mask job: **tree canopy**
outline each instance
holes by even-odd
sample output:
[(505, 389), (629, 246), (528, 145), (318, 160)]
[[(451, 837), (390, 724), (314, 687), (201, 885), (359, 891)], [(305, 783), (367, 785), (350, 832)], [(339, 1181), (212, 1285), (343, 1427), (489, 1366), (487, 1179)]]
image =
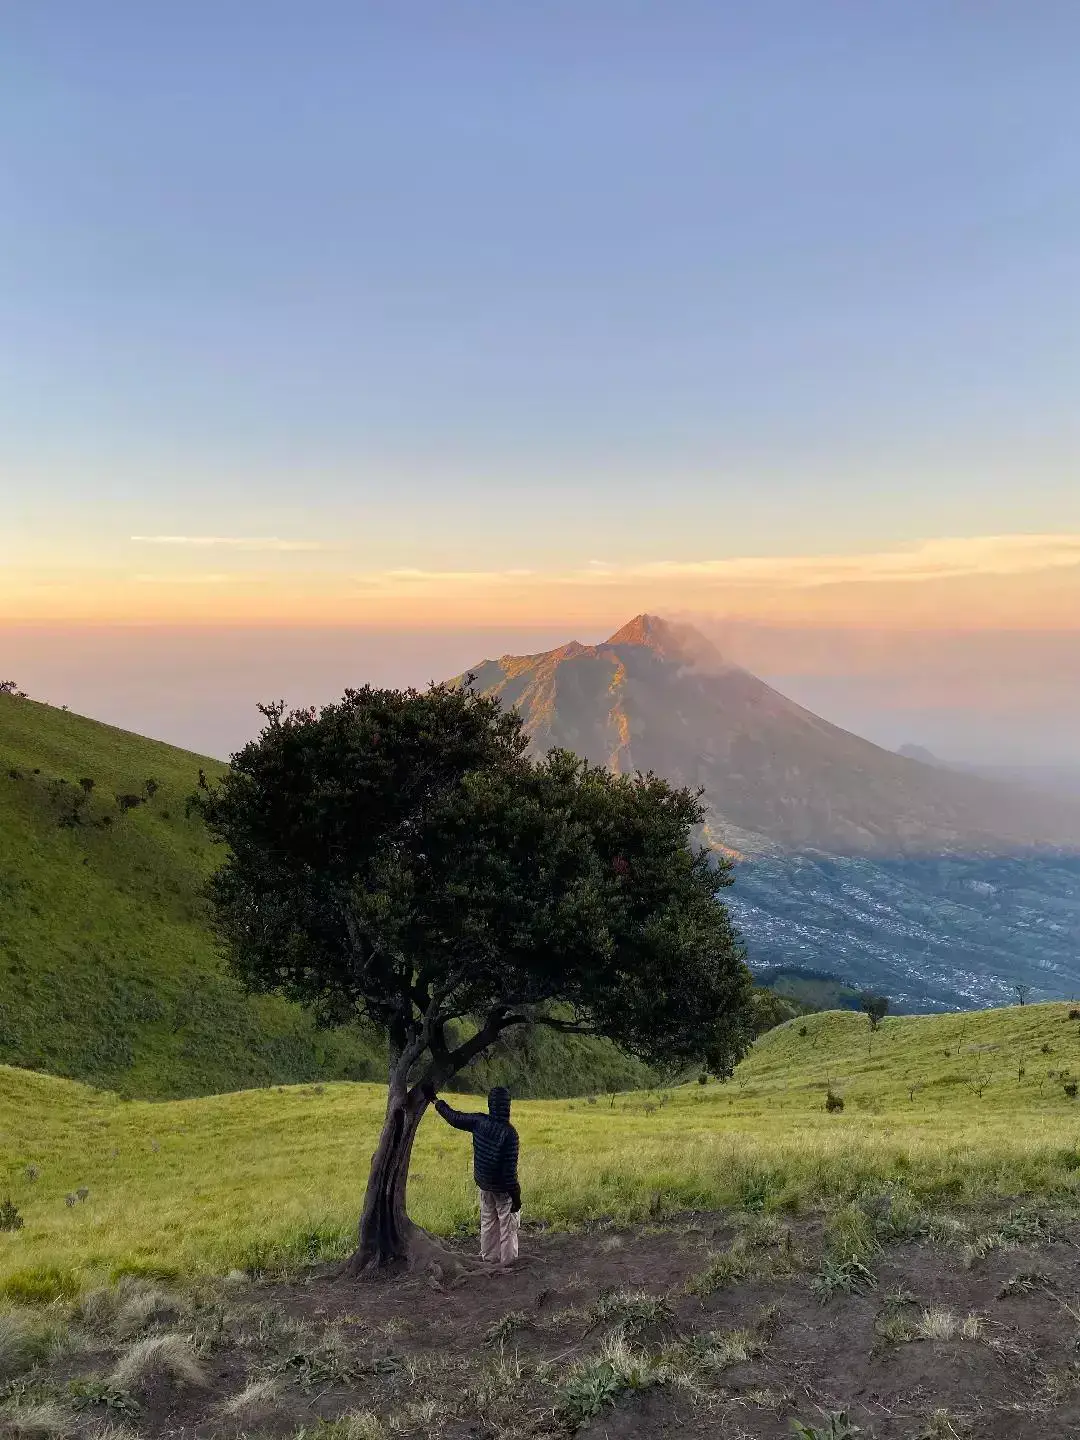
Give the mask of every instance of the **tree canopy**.
[(217, 783), (203, 782), (198, 804), (212, 832), (230, 848), (212, 884), (214, 907), (235, 968), (250, 989), (279, 992), (312, 1006), (329, 1021), (363, 1014), (386, 1032), (389, 1054), (389, 1119), (397, 1107), (418, 1119), (421, 1082), (443, 1083), (513, 1026), (531, 1023), (605, 1036), (645, 1060), (670, 1067), (703, 1060), (724, 1071), (745, 1044), (749, 978), (738, 937), (716, 890), (731, 879), (729, 866), (690, 846), (690, 834), (703, 817), (698, 796), (653, 776), (618, 776), (561, 750), (533, 760), (519, 718), (470, 688), (441, 685), (422, 692), (361, 689), (318, 711), (265, 707), (266, 726)]

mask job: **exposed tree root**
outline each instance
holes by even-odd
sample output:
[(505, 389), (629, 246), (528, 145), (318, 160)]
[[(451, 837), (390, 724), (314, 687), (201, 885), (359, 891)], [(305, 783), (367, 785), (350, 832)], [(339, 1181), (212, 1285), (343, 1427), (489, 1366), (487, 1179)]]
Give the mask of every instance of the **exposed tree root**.
[(407, 1253), (403, 1256), (365, 1255), (361, 1249), (356, 1252), (337, 1269), (335, 1279), (358, 1281), (390, 1280), (425, 1275), (435, 1289), (455, 1289), (473, 1278), (506, 1272), (503, 1267), (496, 1267), (478, 1258), (467, 1257), (448, 1249), (421, 1227), (410, 1222), (407, 1234)]

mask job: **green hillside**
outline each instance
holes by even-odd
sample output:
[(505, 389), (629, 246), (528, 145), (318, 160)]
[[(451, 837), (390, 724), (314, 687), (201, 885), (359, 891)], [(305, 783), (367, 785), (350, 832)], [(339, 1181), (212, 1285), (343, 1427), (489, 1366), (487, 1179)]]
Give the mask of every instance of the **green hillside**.
[[(908, 1207), (932, 1215), (944, 1207), (1026, 1196), (1074, 1205), (1080, 1196), (1080, 1103), (1066, 1088), (1080, 1069), (1080, 1027), (1063, 1004), (1049, 1004), (966, 1014), (888, 1018), (872, 1037), (865, 1016), (841, 1011), (798, 1017), (761, 1037), (729, 1083), (584, 1099), (515, 1102), (526, 1215), (559, 1226), (604, 1217), (622, 1220), (728, 1206), (773, 1210), (837, 1204), (886, 1187)], [(343, 1254), (351, 1244), (368, 1161), (381, 1123), (385, 1091), (375, 1084), (298, 1086), (159, 1103), (131, 1102), (69, 1082), (0, 1067), (0, 1200), (9, 1193), (26, 1223), (0, 1239), (0, 1288), (15, 1296), (80, 1284), (99, 1273), (217, 1271)], [(426, 1117), (418, 1138), (409, 1193), (414, 1218), (444, 1234), (472, 1224), (475, 1201), (469, 1145), (434, 1117)], [(823, 1103), (830, 1084), (845, 1108), (830, 1114)], [(83, 1203), (64, 1203), (83, 1186), (90, 1192)]]
[(186, 816), (185, 801), (196, 785), (200, 764), (211, 772), (214, 762), (30, 700), (0, 696), (0, 1060), (147, 1096), (191, 1094), (278, 1081), (378, 1074), (372, 1044), (351, 1032), (317, 1033), (299, 1009), (275, 1000), (250, 1000), (224, 971), (208, 931), (201, 890), (216, 857), (199, 821)]
[[(0, 694), (0, 1061), (82, 1080), (135, 1097), (165, 1097), (222, 1092), (271, 1083), (382, 1077), (381, 1045), (372, 1037), (353, 1030), (317, 1031), (300, 1008), (274, 998), (247, 998), (223, 967), (208, 928), (202, 889), (218, 855), (199, 821), (185, 810), (202, 766), (211, 774), (219, 763), (32, 701)], [(513, 1083), (520, 1093), (559, 1094), (645, 1083), (648, 1071), (603, 1043), (541, 1033), (506, 1047), (475, 1070), (466, 1084)]]

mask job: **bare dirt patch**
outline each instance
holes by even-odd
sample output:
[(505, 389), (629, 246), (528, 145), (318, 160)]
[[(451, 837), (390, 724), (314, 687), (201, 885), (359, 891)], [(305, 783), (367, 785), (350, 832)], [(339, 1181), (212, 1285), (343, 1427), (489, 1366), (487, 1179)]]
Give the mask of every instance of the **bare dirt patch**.
[[(817, 1219), (703, 1215), (644, 1229), (527, 1236), (521, 1265), (447, 1286), (434, 1274), (385, 1283), (342, 1282), (324, 1267), (291, 1282), (234, 1278), (183, 1301), (182, 1313), (125, 1338), (92, 1332), (64, 1358), (54, 1355), (7, 1388), (8, 1432), (15, 1435), (19, 1408), (49, 1403), (70, 1409), (76, 1433), (95, 1437), (111, 1422), (143, 1437), (320, 1436), (327, 1440), (387, 1440), (393, 1436), (475, 1440), (527, 1440), (576, 1434), (584, 1440), (713, 1437), (735, 1440), (790, 1438), (795, 1419), (829, 1440), (858, 1435), (885, 1440), (1038, 1440), (1080, 1434), (1080, 1225), (1040, 1222), (1023, 1213), (897, 1243), (868, 1242), (858, 1263), (838, 1248), (837, 1232)], [(165, 1326), (198, 1356), (198, 1384), (178, 1365), (129, 1392), (122, 1383), (125, 1356)]]

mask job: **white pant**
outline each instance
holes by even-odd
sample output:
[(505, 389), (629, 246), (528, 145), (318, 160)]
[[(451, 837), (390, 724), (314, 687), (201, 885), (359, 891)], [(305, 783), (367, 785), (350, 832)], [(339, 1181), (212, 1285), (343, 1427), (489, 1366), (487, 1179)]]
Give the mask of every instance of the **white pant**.
[(518, 1253), (518, 1234), (521, 1214), (512, 1210), (511, 1195), (480, 1189), (480, 1223), (481, 1255), (483, 1260), (506, 1265), (516, 1260)]

